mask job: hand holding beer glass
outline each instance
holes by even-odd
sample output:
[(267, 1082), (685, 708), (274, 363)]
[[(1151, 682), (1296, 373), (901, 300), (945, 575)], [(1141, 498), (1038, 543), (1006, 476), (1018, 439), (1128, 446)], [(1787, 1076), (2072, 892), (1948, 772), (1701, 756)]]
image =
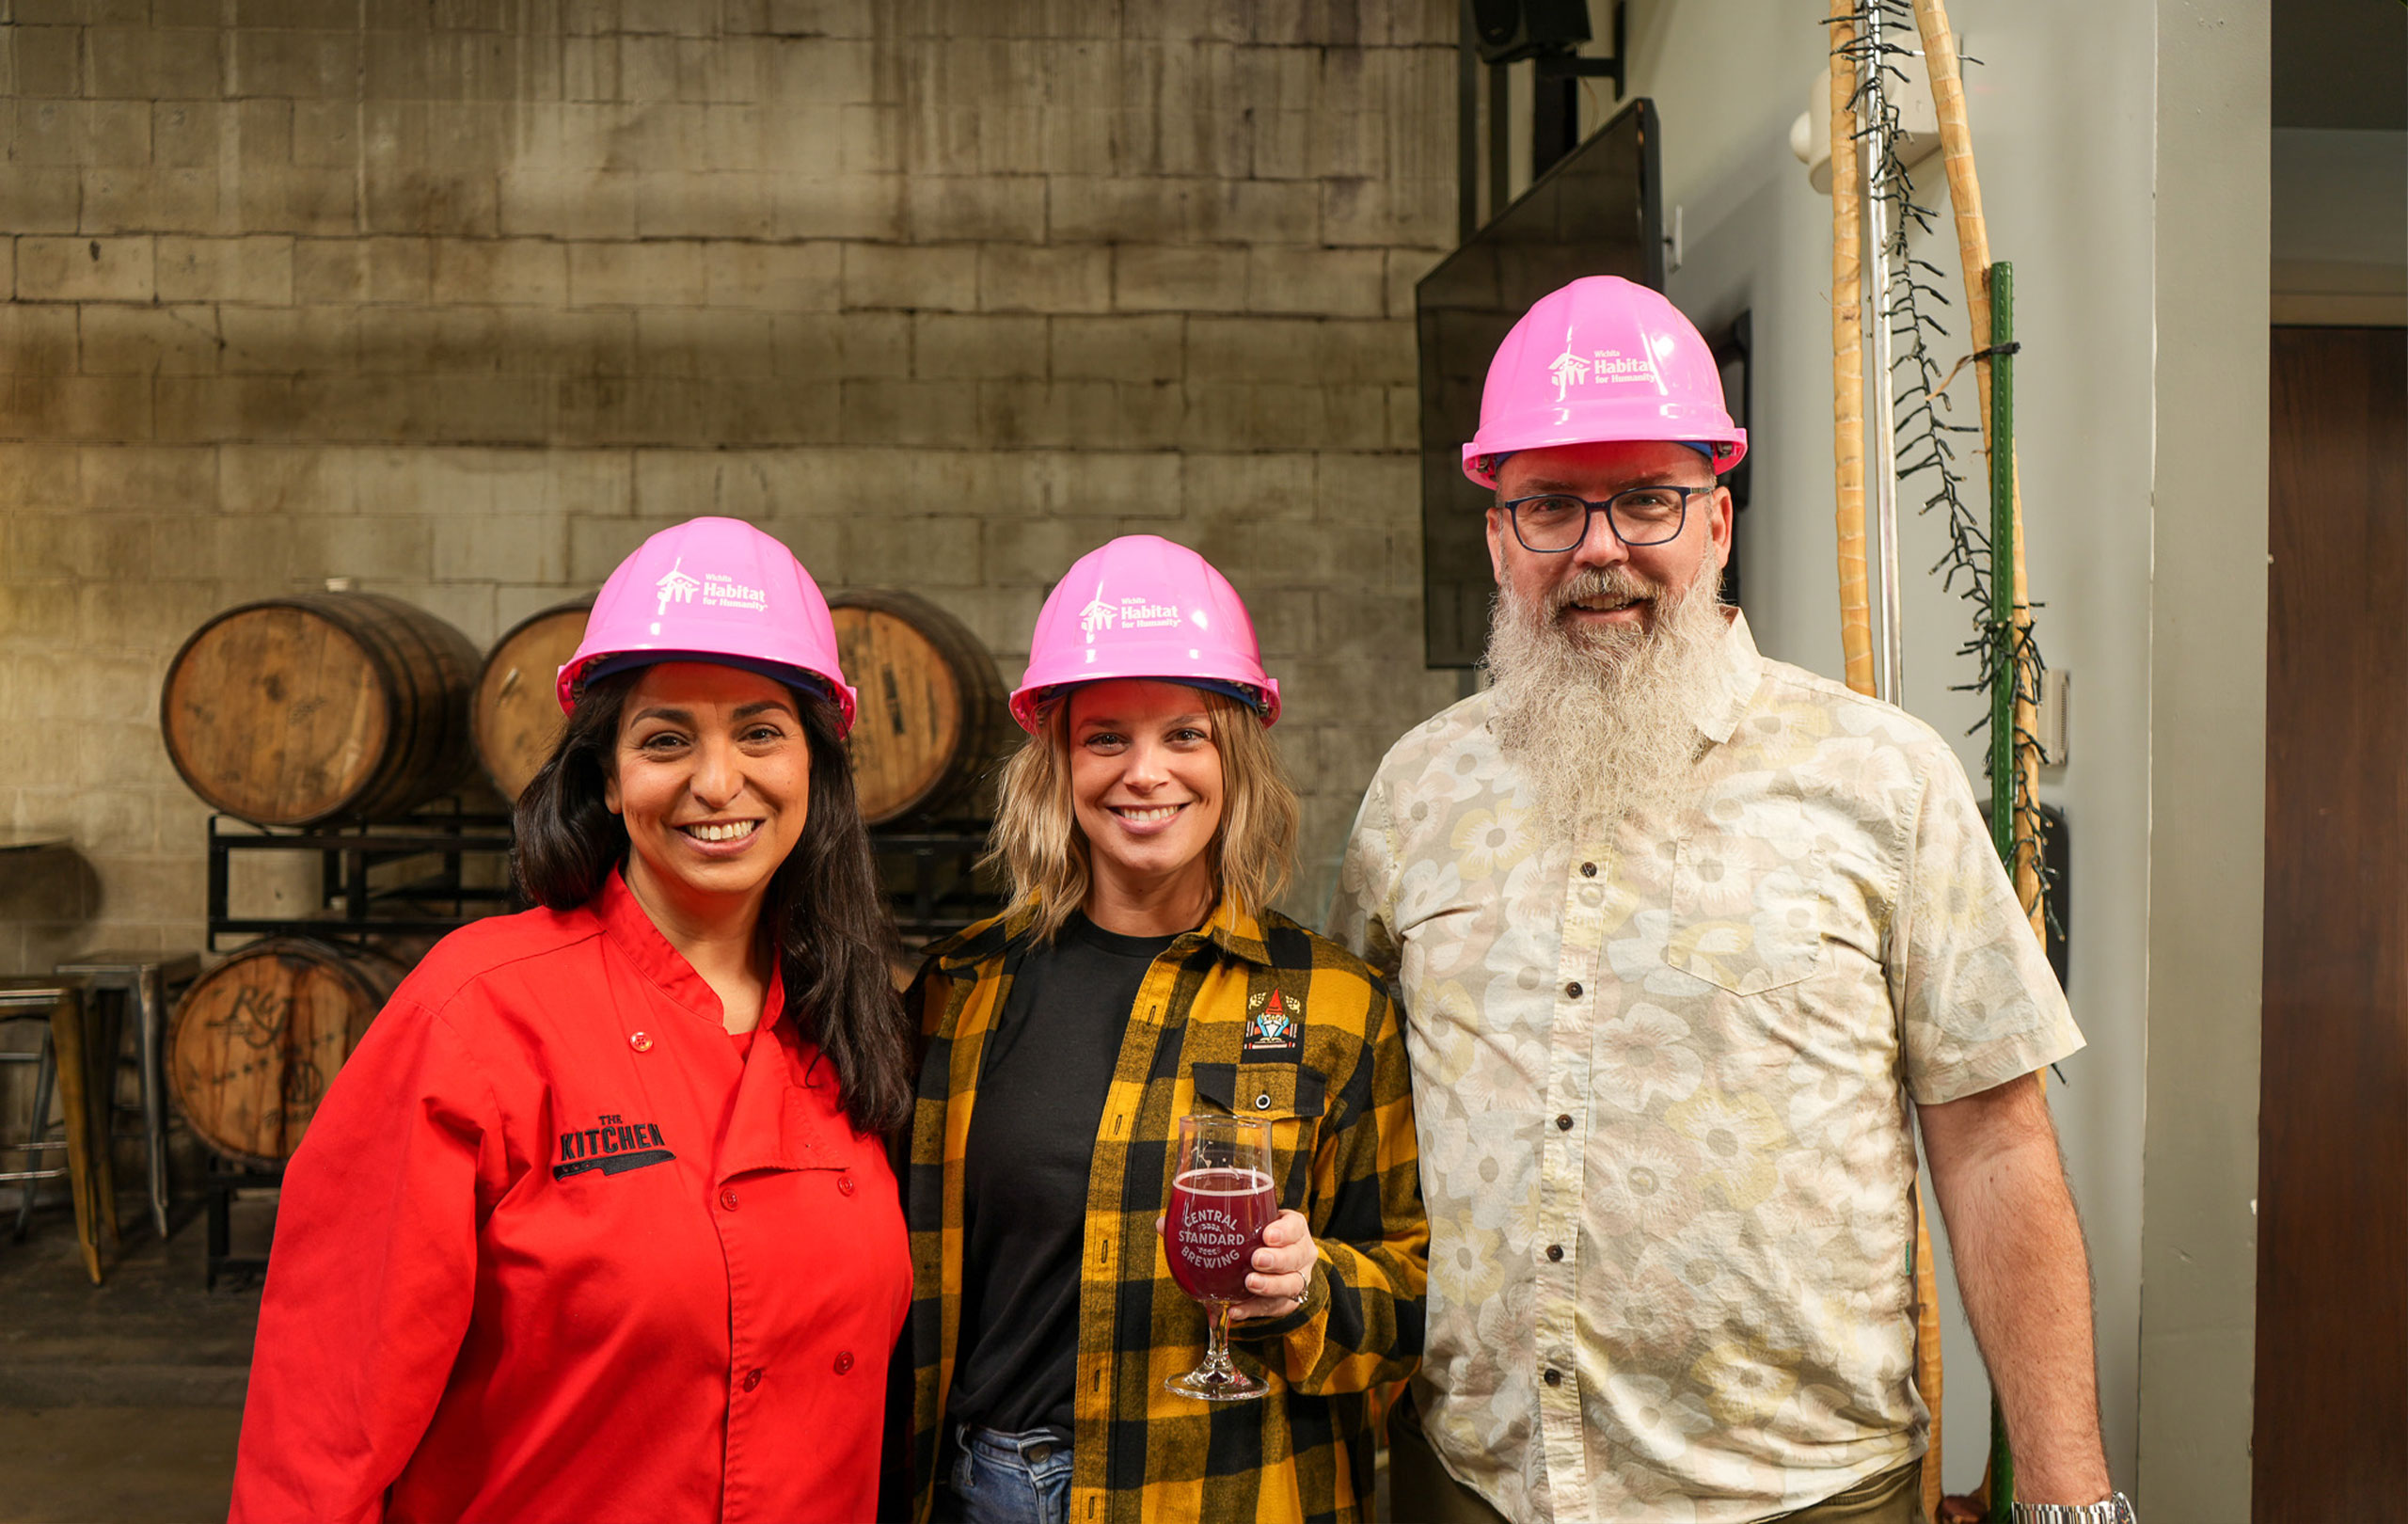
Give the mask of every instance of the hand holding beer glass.
[(1164, 1382), (1169, 1390), (1206, 1401), (1233, 1401), (1264, 1397), (1270, 1388), (1230, 1362), (1228, 1331), (1232, 1307), (1259, 1299), (1247, 1284), (1257, 1251), (1266, 1246), (1266, 1231), (1276, 1221), (1279, 1258), (1298, 1262), (1298, 1292), (1284, 1299), (1300, 1302), (1317, 1250), (1300, 1214), (1278, 1211), (1272, 1170), (1270, 1126), (1266, 1120), (1207, 1113), (1180, 1119), (1176, 1167), (1163, 1227), (1166, 1259), (1174, 1279), (1184, 1293), (1206, 1305), (1209, 1332), (1208, 1353), (1202, 1366)]

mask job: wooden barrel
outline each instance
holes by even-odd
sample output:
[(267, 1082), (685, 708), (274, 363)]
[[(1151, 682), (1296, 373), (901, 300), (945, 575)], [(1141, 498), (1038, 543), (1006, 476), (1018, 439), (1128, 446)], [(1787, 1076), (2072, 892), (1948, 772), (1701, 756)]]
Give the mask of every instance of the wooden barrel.
[(1008, 712), (1006, 689), (992, 658), (967, 627), (923, 597), (895, 590), (858, 590), (830, 598), (843, 665), (860, 695), (849, 746), (863, 818), (872, 826), (964, 812), (983, 815), (987, 802), (980, 796), (996, 762), (1018, 733)]
[(514, 802), (551, 754), (566, 722), (556, 693), (556, 675), (581, 641), (593, 601), (592, 596), (547, 608), (520, 622), (501, 637), (487, 655), (473, 690), (470, 705), (471, 726), (478, 758), (501, 796)]
[(170, 1031), (166, 1063), (173, 1091), (196, 1135), (214, 1151), (252, 1166), (277, 1164), (292, 1156), (330, 1082), (405, 972), (402, 961), (380, 951), (342, 949), (305, 939), (280, 937), (250, 945), (196, 981), (179, 1004)]
[(261, 825), (304, 825), (340, 819), (389, 818), (458, 786), (473, 770), (467, 703), (478, 659), (468, 640), (446, 622), (399, 599), (363, 593), (324, 593), (278, 598), (235, 607), (214, 617), (189, 638), (170, 664), (162, 692), (162, 727), (171, 760), (189, 786), (213, 807)]

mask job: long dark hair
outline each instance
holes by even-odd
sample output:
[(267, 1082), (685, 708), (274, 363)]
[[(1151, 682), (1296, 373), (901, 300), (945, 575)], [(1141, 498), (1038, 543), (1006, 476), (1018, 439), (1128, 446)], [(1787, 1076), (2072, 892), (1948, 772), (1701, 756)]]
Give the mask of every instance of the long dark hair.
[[(914, 1081), (911, 1037), (888, 972), (896, 939), (876, 875), (846, 748), (837, 734), (835, 710), (826, 696), (788, 685), (807, 742), (810, 764), (809, 807), (802, 833), (769, 883), (761, 924), (781, 960), (788, 1013), (832, 1064), (848, 1117), (863, 1132), (891, 1134), (910, 1117)], [(602, 677), (586, 688), (551, 756), (522, 793), (515, 809), (515, 872), (526, 896), (553, 911), (582, 907), (596, 896), (631, 849), (623, 820), (605, 804), (624, 704), (641, 670)]]

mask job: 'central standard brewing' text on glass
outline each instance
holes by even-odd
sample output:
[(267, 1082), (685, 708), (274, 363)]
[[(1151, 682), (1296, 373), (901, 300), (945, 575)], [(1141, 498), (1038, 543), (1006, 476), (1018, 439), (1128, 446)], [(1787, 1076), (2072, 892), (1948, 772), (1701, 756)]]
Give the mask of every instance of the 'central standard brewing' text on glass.
[(1273, 1181), (1267, 1173), (1249, 1169), (1206, 1168), (1188, 1170), (1176, 1178), (1170, 1194), (1166, 1230), (1167, 1260), (1173, 1278), (1187, 1294), (1200, 1301), (1242, 1301), (1254, 1250), (1261, 1246), (1262, 1230), (1276, 1214)]
[(1230, 1307), (1250, 1295), (1245, 1282), (1266, 1227), (1278, 1213), (1273, 1176), (1270, 1125), (1266, 1120), (1221, 1114), (1200, 1114), (1180, 1118), (1176, 1161), (1162, 1229), (1165, 1260), (1175, 1283), (1205, 1307), (1208, 1333), (1206, 1360), (1194, 1371), (1165, 1379), (1167, 1390), (1206, 1401), (1246, 1400), (1267, 1395), (1268, 1385), (1231, 1363), (1227, 1344)]

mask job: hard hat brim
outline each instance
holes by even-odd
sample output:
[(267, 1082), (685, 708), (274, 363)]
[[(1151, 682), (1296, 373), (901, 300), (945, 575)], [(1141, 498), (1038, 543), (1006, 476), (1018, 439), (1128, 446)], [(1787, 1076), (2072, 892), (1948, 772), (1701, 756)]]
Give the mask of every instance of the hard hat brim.
[(745, 670), (825, 697), (837, 711), (839, 739), (848, 736), (856, 713), (857, 691), (838, 678), (798, 664), (737, 653), (689, 649), (668, 649), (594, 653), (574, 659), (559, 670), (558, 691), (563, 712), (572, 712), (589, 684), (624, 671), (673, 661), (712, 663)]

